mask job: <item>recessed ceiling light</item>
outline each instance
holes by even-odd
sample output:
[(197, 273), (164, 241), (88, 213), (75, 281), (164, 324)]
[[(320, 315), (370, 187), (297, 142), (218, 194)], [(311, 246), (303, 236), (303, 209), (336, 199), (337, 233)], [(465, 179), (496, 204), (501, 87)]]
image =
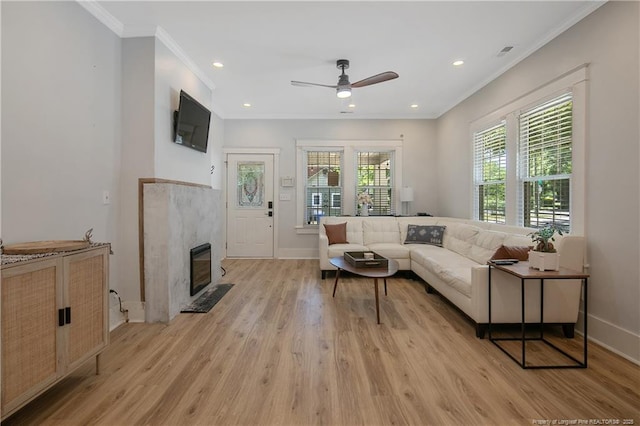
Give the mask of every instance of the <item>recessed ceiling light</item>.
[(411, 104), (410, 107), (415, 109), (416, 108), (420, 107), (419, 106), (418, 104)]
[(244, 103), (243, 106), (247, 108), (251, 107), (252, 105), (249, 103)]
[(456, 66), (460, 66), (464, 64), (464, 61), (462, 60), (457, 60), (453, 62), (453, 65)]
[(213, 67), (218, 68), (223, 68), (224, 66), (224, 64), (220, 62), (214, 62), (212, 63)]

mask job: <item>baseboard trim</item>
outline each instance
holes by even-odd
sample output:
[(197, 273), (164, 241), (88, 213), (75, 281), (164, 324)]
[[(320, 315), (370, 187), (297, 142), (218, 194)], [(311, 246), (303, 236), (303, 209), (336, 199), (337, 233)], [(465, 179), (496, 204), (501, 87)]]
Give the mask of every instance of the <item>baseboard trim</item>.
[(115, 329), (125, 322), (124, 315), (120, 311), (118, 306), (111, 306), (109, 312), (109, 331), (113, 331)]
[(311, 249), (282, 248), (278, 250), (278, 259), (318, 259), (319, 257), (317, 248)]
[[(640, 366), (640, 336), (628, 330), (622, 328), (610, 322), (590, 314), (588, 316), (588, 339), (635, 364)], [(583, 335), (583, 331), (582, 327), (584, 315), (580, 311), (576, 327), (576, 332)]]
[(128, 316), (129, 322), (141, 323), (145, 323), (145, 306), (144, 302), (138, 301), (126, 301), (122, 304), (124, 310), (128, 311)]

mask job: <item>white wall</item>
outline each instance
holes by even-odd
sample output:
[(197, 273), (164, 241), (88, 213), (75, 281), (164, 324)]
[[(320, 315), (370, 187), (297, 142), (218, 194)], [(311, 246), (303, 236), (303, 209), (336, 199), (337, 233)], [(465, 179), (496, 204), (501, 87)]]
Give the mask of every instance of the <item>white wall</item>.
[[(154, 155), (155, 161), (155, 173), (154, 177), (208, 185), (210, 184), (210, 153), (204, 153), (173, 143), (173, 112), (179, 108), (179, 94), (182, 89), (210, 110), (212, 95), (211, 90), (173, 53), (168, 49), (162, 41), (155, 39), (155, 149)], [(208, 144), (211, 145), (211, 133)]]
[[(94, 240), (111, 242), (117, 246), (117, 219), (119, 208), (119, 188), (121, 113), (121, 40), (74, 2), (2, 2), (2, 188), (2, 237), (5, 244), (27, 241), (57, 239), (81, 239), (88, 228), (93, 228)], [(118, 254), (111, 256), (111, 272), (117, 271)], [(103, 205), (102, 195), (105, 190), (110, 192), (111, 204)]]
[[(436, 191), (435, 124), (434, 120), (338, 120), (225, 120), (224, 147), (280, 148), (280, 170), (276, 171), (276, 179), (279, 183), (279, 176), (296, 176), (296, 139), (365, 139), (376, 140), (403, 139), (403, 161), (402, 180), (404, 186), (412, 186), (414, 190), (414, 201), (411, 208), (413, 212), (424, 211), (437, 215)], [(288, 257), (291, 252), (304, 256), (317, 256), (317, 235), (300, 235), (295, 233), (296, 213), (296, 200), (294, 188), (279, 188), (283, 192), (292, 193), (292, 201), (277, 201), (280, 255)]]
[[(212, 119), (210, 131), (210, 150), (209, 148), (210, 161), (212, 166), (210, 186), (211, 185), (213, 189), (223, 189), (223, 185), (225, 169), (224, 164), (225, 160), (223, 156), (222, 151), (224, 144), (224, 137), (225, 121), (214, 113), (212, 113)], [(215, 90), (213, 95), (215, 98)]]
[(591, 275), (589, 298), (589, 335), (634, 360), (640, 360), (640, 273), (639, 269), (640, 249), (640, 218), (639, 138), (638, 118), (640, 114), (639, 101), (639, 4), (635, 2), (609, 2), (438, 119), (438, 152), (439, 202), (443, 216), (469, 217), (471, 210), (471, 180), (472, 158), (469, 123), (539, 87), (583, 63), (589, 63), (589, 85), (586, 181), (586, 232)]

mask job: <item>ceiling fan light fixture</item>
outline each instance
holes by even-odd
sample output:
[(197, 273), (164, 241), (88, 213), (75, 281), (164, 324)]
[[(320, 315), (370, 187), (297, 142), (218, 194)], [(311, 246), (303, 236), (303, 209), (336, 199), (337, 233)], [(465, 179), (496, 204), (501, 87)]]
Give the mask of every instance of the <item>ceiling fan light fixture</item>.
[(348, 87), (340, 87), (340, 85), (337, 89), (337, 97), (342, 99), (347, 98), (351, 96), (351, 88), (347, 86)]

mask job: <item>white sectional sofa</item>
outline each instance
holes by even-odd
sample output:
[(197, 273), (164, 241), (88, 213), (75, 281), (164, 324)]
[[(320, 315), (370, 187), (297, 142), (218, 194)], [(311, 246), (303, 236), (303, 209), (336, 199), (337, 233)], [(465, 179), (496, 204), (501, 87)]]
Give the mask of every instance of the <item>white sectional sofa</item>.
[[(319, 229), (319, 248), (320, 268), (324, 279), (327, 271), (337, 269), (328, 262), (330, 258), (340, 256), (346, 251), (373, 251), (381, 255), (398, 261), (400, 270), (412, 271), (425, 281), (428, 294), (434, 289), (452, 303), (476, 323), (476, 336), (483, 337), (488, 321), (488, 261), (500, 246), (532, 246), (529, 234), (532, 229), (462, 219), (441, 217), (322, 217)], [(577, 320), (580, 302), (581, 284), (579, 280), (546, 281), (544, 293), (545, 323), (562, 325), (565, 335), (571, 338)], [(521, 323), (520, 280), (501, 271), (493, 270), (492, 275), (492, 322), (497, 324)], [(566, 235), (556, 238), (556, 246), (560, 254), (560, 266), (579, 271), (583, 269), (585, 253), (585, 241), (583, 237)], [(445, 226), (442, 247), (428, 244), (405, 244), (408, 225), (434, 225)], [(526, 281), (526, 322), (539, 322), (539, 283)], [(346, 223), (346, 243), (330, 245), (324, 225)]]

